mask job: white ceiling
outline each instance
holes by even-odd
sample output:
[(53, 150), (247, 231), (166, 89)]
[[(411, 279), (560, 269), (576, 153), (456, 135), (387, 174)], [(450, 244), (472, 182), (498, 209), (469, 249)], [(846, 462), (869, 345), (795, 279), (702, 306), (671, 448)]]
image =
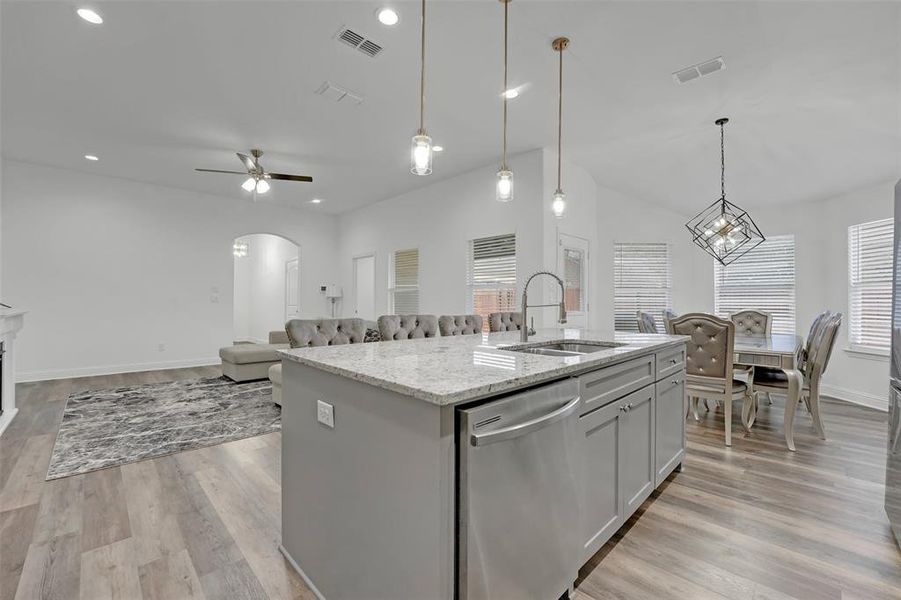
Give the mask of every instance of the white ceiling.
[[(418, 2), (248, 2), (93, 2), (107, 22), (98, 28), (75, 17), (73, 2), (3, 2), (2, 15), (2, 153), (6, 157), (223, 195), (240, 196), (240, 176), (196, 174), (193, 167), (239, 169), (234, 151), (262, 146), (269, 170), (313, 175), (314, 184), (275, 182), (269, 200), (305, 206), (314, 196), (326, 200), (314, 210), (341, 212), (400, 193), (499, 159), (502, 9), (499, 2), (429, 2), (426, 128), (447, 150), (435, 159), (435, 174), (425, 179), (409, 174), (408, 143), (418, 124)], [(733, 118), (727, 129), (727, 192), (731, 200), (746, 207), (814, 199), (901, 175), (901, 4), (849, 2), (583, 2), (518, 0), (511, 5), (510, 80), (528, 87), (510, 106), (510, 146), (513, 152), (556, 144), (556, 59), (549, 42), (561, 33), (573, 38), (566, 60), (564, 155), (587, 168), (600, 184), (691, 214), (718, 196), (718, 132), (712, 121), (723, 114)], [(682, 86), (673, 83), (671, 72), (722, 54), (728, 69)], [(374, 60), (336, 41), (333, 36), (344, 24), (384, 45), (384, 52)], [(365, 102), (357, 107), (334, 104), (313, 93), (325, 79), (363, 94)], [(397, 7), (401, 23), (392, 29), (378, 24), (374, 12), (382, 4)], [(85, 152), (101, 156), (96, 164), (83, 160)], [(486, 182), (486, 198), (493, 198), (493, 182)]]

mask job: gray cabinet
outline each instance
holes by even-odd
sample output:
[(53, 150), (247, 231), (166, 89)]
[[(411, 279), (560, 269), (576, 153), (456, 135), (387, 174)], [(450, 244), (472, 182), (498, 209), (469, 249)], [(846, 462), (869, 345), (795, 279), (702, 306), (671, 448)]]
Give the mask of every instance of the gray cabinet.
[(660, 485), (663, 481), (677, 466), (681, 464), (684, 457), (686, 440), (685, 417), (684, 370), (661, 380), (656, 383), (655, 441), (655, 464), (656, 478), (655, 485)]
[(656, 488), (655, 467), (655, 388), (652, 384), (624, 398), (625, 403), (620, 418), (621, 423), (620, 468), (620, 488), (626, 518), (631, 515), (652, 492)]

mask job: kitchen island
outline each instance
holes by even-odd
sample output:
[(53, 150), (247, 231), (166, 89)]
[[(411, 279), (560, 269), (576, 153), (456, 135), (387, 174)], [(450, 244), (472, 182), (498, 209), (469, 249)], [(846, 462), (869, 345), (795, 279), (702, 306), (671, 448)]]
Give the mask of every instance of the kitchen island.
[[(544, 597), (552, 590), (555, 599), (570, 589), (580, 566), (598, 550), (683, 459), (685, 337), (556, 329), (538, 331), (522, 349), (518, 332), (283, 350), (282, 459), (282, 552), (321, 598), (409, 598)], [(496, 405), (519, 419), (483, 418), (478, 413)], [(538, 417), (540, 406), (551, 407)]]

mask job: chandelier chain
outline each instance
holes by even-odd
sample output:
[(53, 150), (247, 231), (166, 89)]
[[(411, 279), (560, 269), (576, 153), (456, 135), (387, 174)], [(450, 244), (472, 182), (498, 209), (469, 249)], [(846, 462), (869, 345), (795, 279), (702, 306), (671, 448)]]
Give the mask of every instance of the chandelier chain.
[(420, 97), (420, 118), (419, 135), (425, 135), (424, 124), (424, 109), (425, 87), (425, 51), (426, 29), (425, 21), (426, 17), (426, 7), (425, 0), (421, 1), (421, 74)]
[(725, 123), (721, 122), (720, 124), (721, 132), (721, 198), (725, 201), (725, 164), (724, 141), (724, 127)]

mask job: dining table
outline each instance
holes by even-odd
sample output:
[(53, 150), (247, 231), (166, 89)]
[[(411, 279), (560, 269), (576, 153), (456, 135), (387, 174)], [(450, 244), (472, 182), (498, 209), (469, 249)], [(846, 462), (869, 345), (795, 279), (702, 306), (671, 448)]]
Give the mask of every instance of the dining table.
[(793, 334), (771, 333), (772, 334), (749, 336), (736, 336), (734, 347), (734, 366), (763, 367), (781, 369), (788, 377), (788, 390), (785, 407), (784, 428), (785, 440), (789, 450), (796, 451), (793, 436), (793, 422), (803, 387), (803, 378), (798, 361), (803, 340), (801, 336)]

